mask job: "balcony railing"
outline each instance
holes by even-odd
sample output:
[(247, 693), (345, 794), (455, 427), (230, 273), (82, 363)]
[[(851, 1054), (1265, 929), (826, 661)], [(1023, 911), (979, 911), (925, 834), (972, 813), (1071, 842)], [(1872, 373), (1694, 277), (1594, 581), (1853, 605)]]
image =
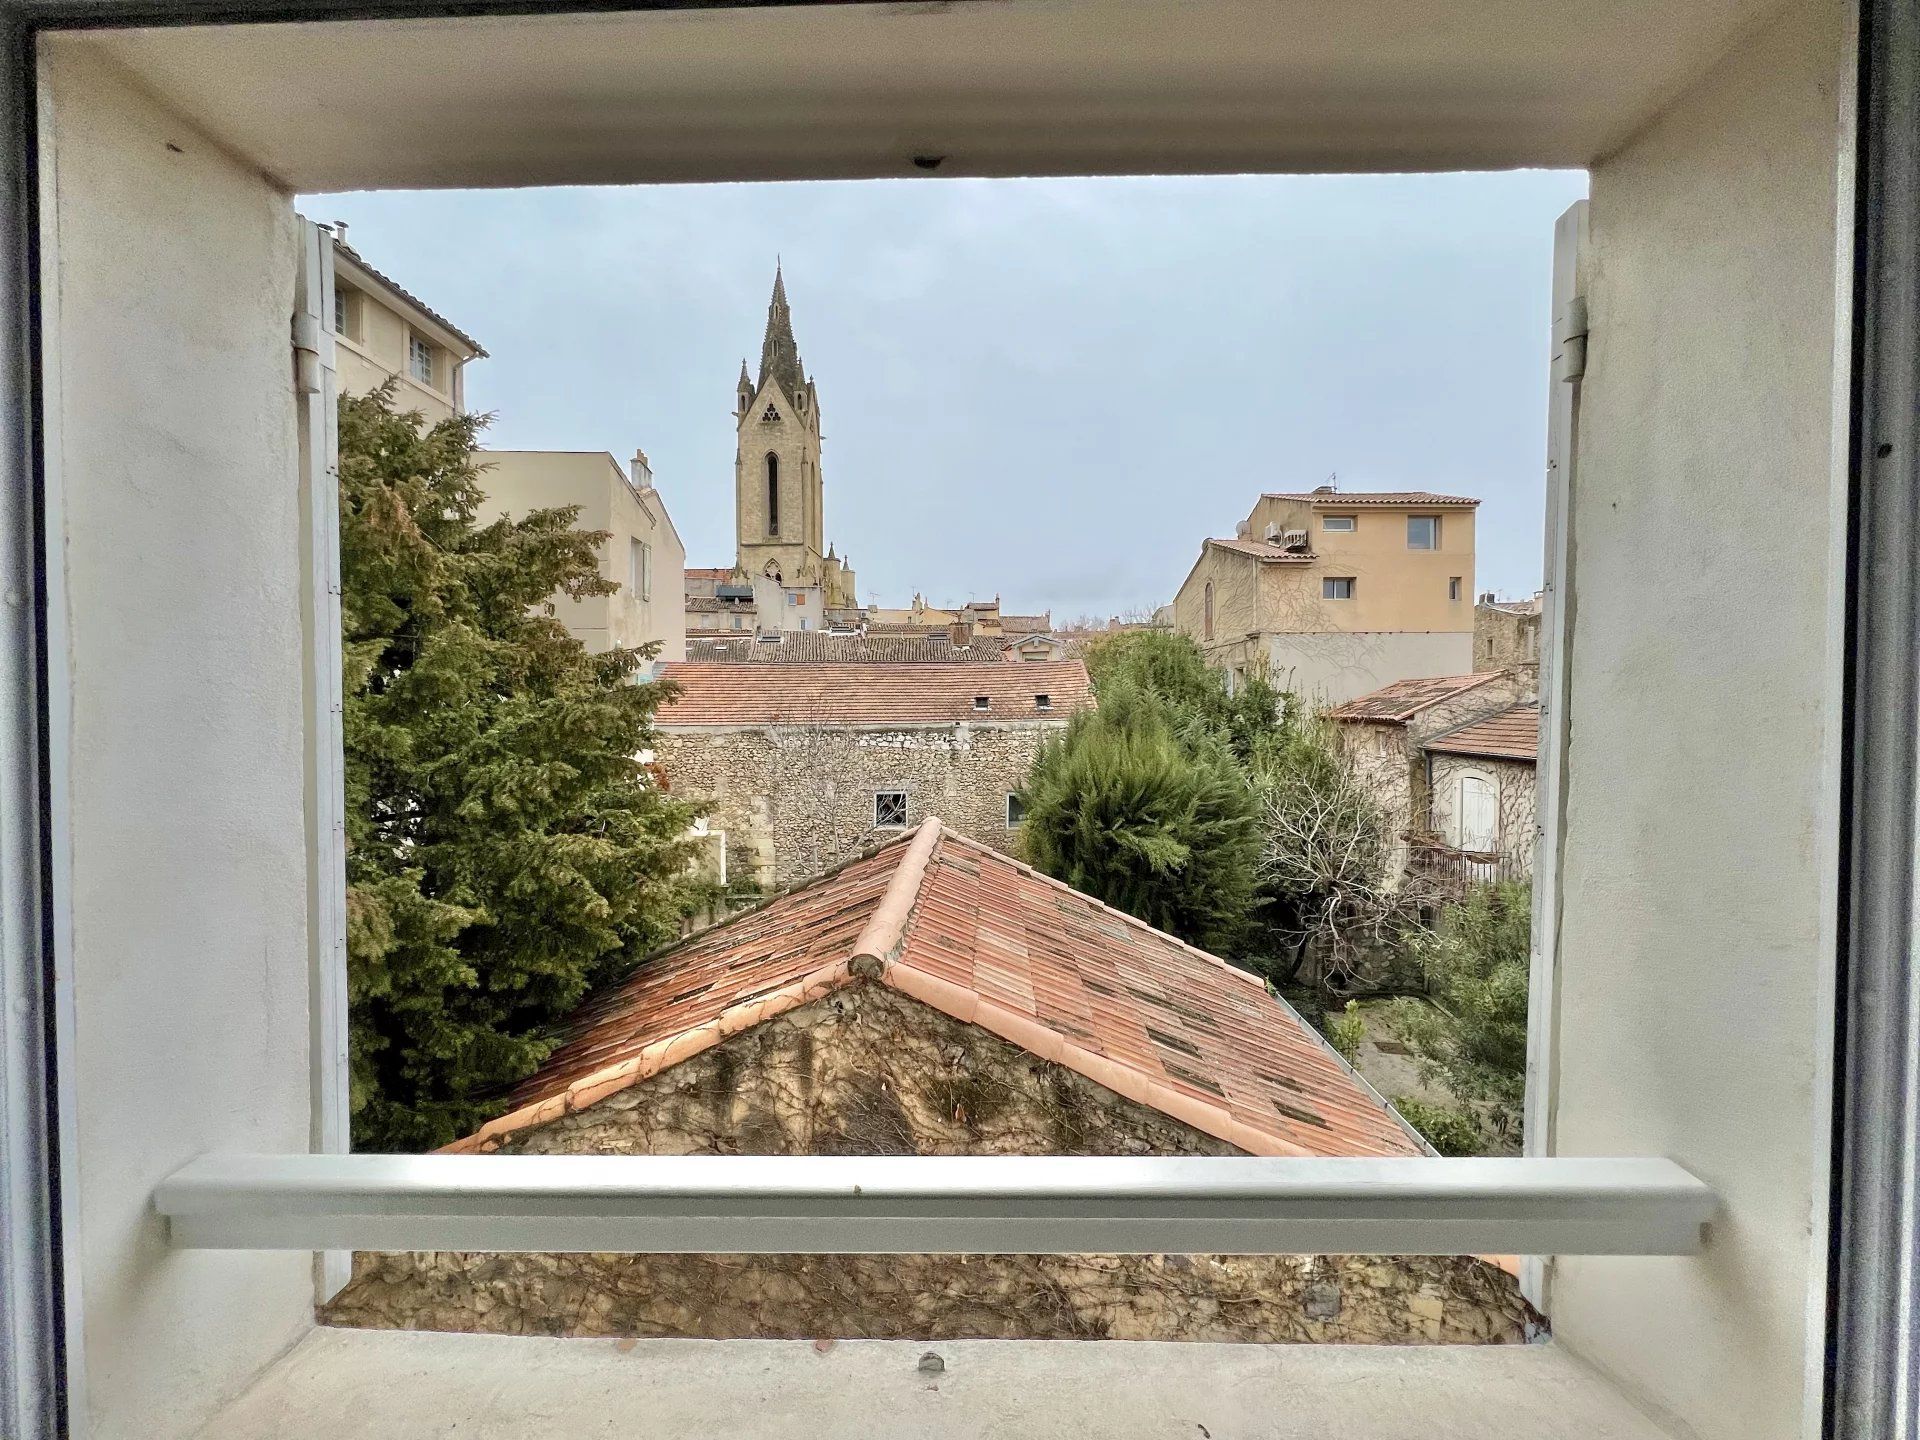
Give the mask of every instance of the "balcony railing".
[(1463, 893), (1471, 887), (1507, 881), (1527, 881), (1530, 877), (1529, 856), (1507, 851), (1473, 851), (1456, 848), (1434, 835), (1418, 833), (1408, 836), (1410, 868), (1431, 885), (1448, 894)]
[(153, 1201), (178, 1248), (225, 1249), (790, 1253), (1687, 1254), (1698, 1250), (1717, 1201), (1705, 1183), (1661, 1158), (928, 1157), (208, 1155), (191, 1163), (159, 1185)]

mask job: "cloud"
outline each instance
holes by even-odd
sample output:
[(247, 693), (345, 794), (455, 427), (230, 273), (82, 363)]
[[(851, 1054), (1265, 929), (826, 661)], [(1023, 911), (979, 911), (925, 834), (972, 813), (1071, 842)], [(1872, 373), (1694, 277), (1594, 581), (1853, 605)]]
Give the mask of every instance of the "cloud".
[(485, 342), (493, 357), (469, 370), (468, 402), (497, 414), (491, 443), (528, 448), (606, 449), (621, 459), (645, 447), (695, 565), (732, 559), (732, 388), (741, 357), (756, 361), (776, 253), (783, 258), (801, 351), (822, 395), (827, 536), (857, 561), (862, 595), (1002, 595), (1010, 606), (1107, 613), (1169, 599), (1207, 534), (1229, 533), (1260, 490), (1316, 483), (1461, 491), (1481, 496), (1477, 588), (1528, 594), (1539, 579), (1552, 220), (1586, 190), (1580, 174), (1523, 172), (1501, 175), (880, 182), (361, 194), (303, 200), (313, 219), (349, 219), (356, 249)]

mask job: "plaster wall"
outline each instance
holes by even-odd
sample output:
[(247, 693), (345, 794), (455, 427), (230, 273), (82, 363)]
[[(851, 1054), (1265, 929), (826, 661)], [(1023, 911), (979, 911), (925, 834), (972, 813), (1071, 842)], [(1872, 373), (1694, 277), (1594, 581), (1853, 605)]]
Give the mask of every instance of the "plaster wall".
[(54, 45), (43, 52), (41, 158), (56, 811), (67, 819), (55, 842), (65, 933), (56, 940), (73, 1007), (65, 1068), (74, 1083), (66, 1247), (78, 1291), (82, 1378), (71, 1396), (76, 1437), (160, 1440), (187, 1434), (310, 1327), (314, 1275), (305, 1254), (174, 1252), (148, 1202), (155, 1182), (203, 1151), (306, 1151), (310, 1141), (307, 890), (304, 826), (300, 516), (290, 334), (298, 233), (290, 200), (94, 55)]
[(1444, 632), (1402, 631), (1315, 631), (1271, 634), (1265, 637), (1264, 652), (1270, 680), (1277, 688), (1297, 694), (1313, 705), (1332, 707), (1400, 680), (1472, 673), (1472, 636), (1470, 629)]
[[(1557, 1337), (1707, 1440), (1814, 1435), (1819, 1398), (1837, 860), (1843, 558), (1846, 295), (1852, 48), (1848, 7), (1836, 0), (1795, 0), (1592, 172), (1589, 337), (1573, 485), (1574, 613), (1559, 963), (1558, 1148), (1565, 1154), (1667, 1154), (1714, 1186), (1725, 1208), (1697, 1259), (1560, 1259), (1549, 1297)], [(1659, 557), (1658, 623), (1648, 621), (1651, 556)]]
[[(657, 489), (635, 490), (612, 455), (598, 451), (486, 451), (481, 483), (487, 497), (479, 513), (483, 520), (502, 514), (523, 517), (534, 509), (579, 506), (576, 529), (609, 532), (598, 548), (601, 575), (621, 587), (614, 594), (576, 598), (557, 593), (549, 599), (556, 616), (592, 652), (658, 643), (657, 661), (684, 660), (686, 623), (684, 549)], [(633, 587), (632, 546), (636, 540), (651, 548), (651, 580), (643, 595)]]

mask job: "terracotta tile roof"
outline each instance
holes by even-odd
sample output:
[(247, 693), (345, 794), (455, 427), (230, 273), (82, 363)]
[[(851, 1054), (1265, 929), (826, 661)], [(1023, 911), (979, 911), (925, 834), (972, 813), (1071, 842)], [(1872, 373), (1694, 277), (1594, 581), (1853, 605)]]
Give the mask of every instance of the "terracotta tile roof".
[(1538, 598), (1509, 601), (1480, 601), (1477, 608), (1487, 609), (1518, 616), (1529, 616), (1541, 613)]
[(1008, 634), (1029, 635), (1039, 633), (1050, 633), (1052, 626), (1050, 611), (1037, 614), (1025, 614), (1003, 613), (1000, 618), (1003, 631)]
[(1335, 720), (1368, 721), (1403, 724), (1427, 708), (1484, 684), (1504, 678), (1502, 672), (1494, 671), (1468, 675), (1402, 680), (1351, 700), (1327, 712)]
[(1539, 726), (1539, 708), (1537, 702), (1526, 702), (1480, 717), (1428, 741), (1425, 748), (1438, 752), (1522, 761), (1531, 764), (1537, 761)]
[(709, 613), (720, 612), (746, 614), (754, 614), (757, 608), (753, 602), (727, 599), (719, 596), (687, 595), (685, 599), (685, 610), (690, 613)]
[[(690, 661), (665, 664), (661, 672), (681, 689), (677, 697), (658, 712), (658, 727), (800, 724), (882, 725), (1051, 719), (1059, 721), (1092, 703), (1092, 686), (1083, 662), (1071, 660), (973, 666), (947, 663), (832, 663), (750, 664)], [(1037, 709), (1036, 695), (1048, 696), (1048, 709)], [(987, 709), (975, 708), (979, 696), (988, 698)]]
[(1253, 556), (1265, 562), (1278, 563), (1304, 564), (1312, 561), (1318, 557), (1311, 551), (1290, 551), (1262, 540), (1234, 538), (1209, 538), (1205, 544), (1233, 552)]
[(1374, 506), (1400, 507), (1409, 506), (1453, 507), (1475, 507), (1480, 503), (1479, 499), (1418, 491), (1374, 492), (1267, 492), (1262, 498), (1267, 499), (1306, 502), (1322, 508), (1339, 509)]
[(687, 579), (722, 581), (729, 579), (733, 572), (731, 567), (686, 567), (684, 573)]
[(505, 1134), (585, 1108), (762, 1021), (862, 979), (878, 982), (1249, 1152), (1263, 1155), (1386, 1156), (1427, 1154), (1421, 1142), (1297, 1015), (1257, 979), (929, 820), (912, 833), (646, 961), (632, 977), (583, 1004), (548, 1062), (512, 1094), (510, 1112), (449, 1150), (491, 1150)]
[(739, 641), (703, 639), (688, 646), (688, 661), (725, 663), (890, 663), (1001, 664), (1006, 659), (1001, 639), (975, 636), (972, 645), (955, 647), (944, 630), (934, 634), (910, 636), (892, 635), (838, 635), (820, 631), (784, 632), (778, 642), (756, 642), (749, 633)]

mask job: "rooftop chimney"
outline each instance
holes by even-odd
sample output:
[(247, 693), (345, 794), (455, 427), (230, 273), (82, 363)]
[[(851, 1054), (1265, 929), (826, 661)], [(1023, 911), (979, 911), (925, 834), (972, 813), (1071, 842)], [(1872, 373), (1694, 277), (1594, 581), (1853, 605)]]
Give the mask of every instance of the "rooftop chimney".
[(948, 625), (948, 636), (951, 646), (955, 648), (970, 648), (973, 627), (970, 621), (956, 620)]
[(348, 229), (348, 223), (342, 220), (335, 220), (331, 227), (337, 241), (343, 245), (347, 243)]
[(653, 479), (648, 459), (643, 450), (636, 448), (631, 464), (631, 474), (632, 482), (638, 489), (652, 488)]
[(1330, 494), (1337, 493), (1335, 485), (1330, 484), (1326, 484), (1315, 487), (1313, 494)]

